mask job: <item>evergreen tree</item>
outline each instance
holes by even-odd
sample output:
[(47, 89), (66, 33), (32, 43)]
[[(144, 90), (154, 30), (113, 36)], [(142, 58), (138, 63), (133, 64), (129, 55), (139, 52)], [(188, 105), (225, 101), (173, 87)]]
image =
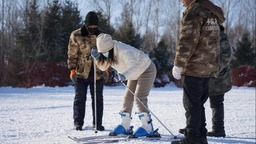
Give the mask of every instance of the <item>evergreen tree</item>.
[(30, 74), (35, 68), (36, 63), (38, 62), (39, 58), (42, 53), (42, 19), (41, 14), (38, 9), (38, 0), (33, 0), (30, 2), (26, 1), (25, 8), (25, 10), (23, 20), (23, 28), (20, 33), (17, 34), (17, 43), (16, 47), (9, 60), (9, 66), (10, 64), (12, 71), (8, 76), (9, 78), (14, 80), (10, 81), (9, 85), (14, 86), (28, 86), (31, 84), (29, 83), (32, 78)]
[(99, 25), (98, 26), (100, 30), (104, 33), (106, 33), (112, 35), (114, 34), (115, 30), (110, 24), (108, 21), (108, 18), (105, 16), (99, 11), (98, 10), (97, 15), (99, 19)]
[(153, 31), (149, 30), (146, 34), (145, 32), (145, 36), (144, 34), (143, 37), (142, 50), (147, 52), (151, 52), (156, 46), (157, 45), (155, 41), (155, 37)]
[(44, 27), (44, 56), (41, 58), (45, 60), (43, 61), (65, 62), (67, 58), (67, 48), (69, 40), (69, 37), (72, 31), (82, 26), (80, 12), (78, 9), (78, 5), (71, 1), (66, 1), (62, 6), (59, 0), (55, 0), (47, 7), (46, 12), (44, 19), (45, 22)]
[[(247, 32), (245, 32), (242, 37), (242, 39), (238, 41), (236, 51), (235, 49), (235, 53), (234, 55), (236, 59), (236, 63), (239, 65), (255, 65), (254, 60), (255, 62), (255, 54), (253, 49), (251, 40), (250, 39), (250, 34)], [(234, 62), (233, 63), (234, 65)]]
[(18, 35), (17, 33), (17, 46), (13, 54), (12, 58), (19, 61), (36, 61), (41, 54), (42, 36), (42, 21), (41, 14), (38, 9), (38, 7), (37, 0), (34, 0), (30, 3), (26, 3), (26, 7), (24, 15), (24, 27)]
[(61, 50), (61, 41), (62, 43), (61, 36), (61, 29), (62, 31), (61, 24), (61, 6), (58, 0), (54, 0), (46, 9), (46, 13), (44, 19), (44, 33), (43, 37), (44, 41), (44, 55), (40, 58), (44, 61), (56, 61), (60, 60), (61, 53), (60, 48)]
[(163, 74), (169, 72), (171, 69), (171, 61), (170, 52), (168, 50), (168, 46), (163, 38), (157, 45), (157, 47), (153, 49), (153, 50), (150, 55), (151, 58), (152, 56), (152, 59), (155, 64), (156, 65), (158, 74)]
[(58, 50), (59, 50), (60, 55), (58, 59), (60, 61), (66, 61), (67, 59), (67, 51), (68, 47), (69, 39), (71, 32), (81, 27), (82, 25), (81, 21), (80, 12), (78, 9), (78, 5), (73, 2), (69, 1), (66, 1), (64, 5), (61, 9), (61, 13), (62, 13), (60, 21), (61, 27), (61, 32), (59, 40), (61, 42), (59, 46), (60, 46)]

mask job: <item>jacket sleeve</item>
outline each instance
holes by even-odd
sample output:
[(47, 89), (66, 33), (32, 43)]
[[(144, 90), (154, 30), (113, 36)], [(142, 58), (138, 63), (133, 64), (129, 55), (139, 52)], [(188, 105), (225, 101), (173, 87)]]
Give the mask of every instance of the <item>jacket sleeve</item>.
[(195, 15), (193, 15), (188, 12), (188, 13), (183, 16), (181, 29), (180, 32), (179, 42), (176, 48), (176, 57), (175, 55), (174, 65), (180, 67), (185, 67), (185, 66), (193, 53), (195, 50), (199, 40), (202, 22), (203, 22), (203, 18), (199, 16)]
[(228, 68), (231, 60), (231, 48), (230, 44), (228, 40), (228, 36), (223, 32), (221, 32), (220, 41), (220, 70), (219, 70), (220, 72), (226, 68), (227, 66)]
[(78, 49), (78, 44), (74, 35), (74, 33), (71, 33), (68, 46), (68, 53), (67, 51), (68, 57), (67, 62), (69, 70), (70, 69), (76, 69), (77, 65), (78, 51), (79, 47)]

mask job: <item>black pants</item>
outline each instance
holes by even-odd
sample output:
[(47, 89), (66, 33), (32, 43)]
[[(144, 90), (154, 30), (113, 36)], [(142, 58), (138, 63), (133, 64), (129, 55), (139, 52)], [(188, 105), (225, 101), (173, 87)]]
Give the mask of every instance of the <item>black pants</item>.
[(219, 94), (221, 95), (214, 95), (209, 97), (210, 102), (210, 106), (212, 110), (212, 127), (213, 131), (224, 131), (224, 94)]
[[(78, 78), (77, 77), (77, 81), (75, 85), (75, 95), (73, 107), (73, 113), (74, 125), (79, 125), (83, 126), (84, 122), (85, 113), (87, 96), (87, 89), (89, 85), (91, 97), (92, 101), (91, 106), (92, 104), (93, 125), (95, 125), (95, 117), (94, 98), (94, 82), (93, 80), (89, 80)], [(102, 125), (103, 109), (103, 95), (104, 79), (101, 79), (96, 81), (96, 98), (97, 120), (96, 124), (98, 125)]]
[(204, 104), (207, 100), (208, 96), (208, 86), (209, 78), (203, 78), (188, 76), (184, 76), (183, 83), (183, 105), (185, 109), (186, 123), (187, 124), (185, 133), (186, 137), (206, 137), (206, 131), (207, 133), (206, 124), (205, 111)]

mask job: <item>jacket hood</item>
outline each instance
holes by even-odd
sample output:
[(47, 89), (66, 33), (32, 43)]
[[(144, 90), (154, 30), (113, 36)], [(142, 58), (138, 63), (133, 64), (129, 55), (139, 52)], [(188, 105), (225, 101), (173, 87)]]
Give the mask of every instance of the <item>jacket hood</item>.
[(196, 0), (201, 2), (201, 6), (209, 10), (215, 14), (219, 19), (219, 22), (222, 23), (225, 21), (224, 13), (222, 9), (219, 7), (213, 4), (211, 1), (207, 0)]

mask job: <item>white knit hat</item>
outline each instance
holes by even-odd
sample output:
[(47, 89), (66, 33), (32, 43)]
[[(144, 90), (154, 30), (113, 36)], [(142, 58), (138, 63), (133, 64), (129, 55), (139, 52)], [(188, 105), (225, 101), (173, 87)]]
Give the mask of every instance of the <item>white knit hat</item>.
[(107, 52), (113, 48), (114, 46), (114, 44), (111, 36), (107, 34), (101, 33), (101, 34), (97, 36), (96, 40), (96, 44), (98, 51), (98, 52), (103, 53)]

